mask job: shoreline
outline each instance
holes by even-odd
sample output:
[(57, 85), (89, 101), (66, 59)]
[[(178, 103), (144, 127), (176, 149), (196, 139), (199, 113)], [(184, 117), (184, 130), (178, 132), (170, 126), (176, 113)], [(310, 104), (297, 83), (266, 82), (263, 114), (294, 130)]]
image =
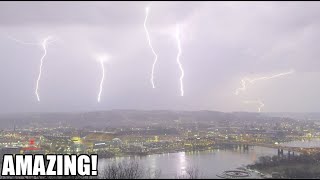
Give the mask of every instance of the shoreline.
[[(173, 150), (162, 152), (149, 153), (141, 154), (125, 154), (120, 156), (106, 157), (99, 157), (99, 153), (98, 155), (98, 159), (108, 159), (115, 158), (132, 157), (143, 157), (152, 155), (161, 154), (177, 153), (184, 152), (186, 153), (191, 152), (201, 152), (211, 150), (221, 150), (221, 148), (208, 148), (206, 149), (189, 150)], [(225, 148), (228, 149), (234, 149), (232, 148)]]

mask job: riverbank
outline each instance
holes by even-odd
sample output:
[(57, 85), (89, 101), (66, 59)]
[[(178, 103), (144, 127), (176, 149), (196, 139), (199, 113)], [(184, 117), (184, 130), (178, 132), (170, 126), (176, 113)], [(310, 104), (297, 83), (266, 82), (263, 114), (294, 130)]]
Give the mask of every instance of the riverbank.
[(264, 174), (268, 174), (275, 175), (278, 177), (289, 178), (320, 178), (320, 163), (319, 161), (320, 157), (320, 153), (316, 154), (312, 154), (308, 155), (304, 154), (297, 156), (289, 158), (276, 156), (270, 157), (271, 156), (260, 157), (258, 162), (255, 163), (251, 165), (248, 165), (248, 168), (257, 170), (263, 172)]
[[(198, 152), (211, 151), (215, 150), (217, 151), (238, 150), (233, 147), (222, 147), (224, 148), (219, 147), (215, 147), (209, 146), (211, 147), (206, 147), (195, 149), (180, 149), (163, 151), (151, 152), (140, 152), (124, 153), (112, 154), (112, 156), (109, 152), (107, 156), (100, 154), (98, 154), (98, 158), (109, 159), (107, 158), (112, 158), (131, 157), (141, 157), (160, 154), (180, 153), (181, 152), (187, 153)], [(260, 147), (258, 146), (257, 146), (255, 147)]]
[(134, 157), (136, 156), (141, 157), (160, 154), (176, 153), (183, 152), (187, 153), (194, 152), (201, 152), (211, 150), (232, 150), (235, 148), (229, 147), (222, 148), (216, 147), (202, 147), (204, 148), (190, 149), (180, 149), (170, 150), (159, 152), (142, 152), (124, 153), (120, 153), (116, 154), (110, 153), (98, 153), (98, 158), (109, 159), (107, 158), (112, 158), (129, 157)]

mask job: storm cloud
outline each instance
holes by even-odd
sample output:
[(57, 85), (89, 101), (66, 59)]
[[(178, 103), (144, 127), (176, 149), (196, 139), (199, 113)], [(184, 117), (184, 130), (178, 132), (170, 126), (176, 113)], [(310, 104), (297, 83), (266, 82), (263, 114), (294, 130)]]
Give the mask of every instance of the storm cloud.
[[(246, 111), (257, 111), (256, 105), (243, 104), (243, 100), (261, 99), (265, 104), (263, 111), (272, 112), (312, 112), (319, 111), (320, 73), (319, 49), (320, 35), (320, 2), (314, 2), (110, 2), (0, 2), (0, 82), (1, 86), (0, 101), (0, 113), (18, 112), (92, 111), (114, 109), (158, 109), (191, 110)], [(41, 57), (43, 53), (41, 46), (24, 45), (11, 40), (9, 36), (27, 42), (39, 42), (48, 35), (55, 37), (56, 41), (48, 45), (48, 53), (44, 61), (42, 78), (40, 82), (39, 93), (42, 101), (37, 103), (34, 91)], [(244, 76), (254, 77), (282, 72), (294, 69), (295, 74), (268, 81), (262, 81), (252, 86), (239, 96), (234, 96), (234, 90), (242, 85), (240, 81)], [(185, 71), (184, 84), (185, 97), (180, 97), (179, 68), (176, 61), (177, 49), (176, 41), (172, 35), (172, 29), (177, 24), (182, 25), (182, 52), (181, 61)], [(150, 83), (150, 76), (153, 59), (153, 55), (148, 45), (143, 25), (146, 5), (151, 5), (148, 24), (153, 45), (158, 55), (158, 63), (155, 68), (155, 83), (157, 88), (153, 89)], [(101, 71), (100, 66), (95, 57), (100, 53), (107, 53), (112, 57), (105, 65), (106, 70), (104, 88), (100, 103), (96, 103)]]

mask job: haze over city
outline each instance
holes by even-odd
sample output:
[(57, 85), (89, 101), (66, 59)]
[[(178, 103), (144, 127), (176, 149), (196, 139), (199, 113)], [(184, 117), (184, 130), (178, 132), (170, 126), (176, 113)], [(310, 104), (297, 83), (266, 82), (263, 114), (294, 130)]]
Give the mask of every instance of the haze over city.
[[(318, 92), (320, 92), (319, 57), (320, 23), (320, 2), (76, 2), (0, 2), (0, 81), (1, 85), (0, 102), (0, 113), (27, 112), (63, 112), (108, 110), (112, 109), (173, 110), (212, 110), (228, 112), (237, 111), (257, 112), (257, 105), (242, 102), (261, 99), (265, 105), (261, 112), (319, 112)], [(41, 78), (39, 85), (40, 102), (38, 102), (34, 90), (39, 71), (40, 58), (44, 55), (41, 46), (18, 43), (13, 38), (26, 42), (40, 43), (49, 35), (56, 40), (48, 45)], [(246, 91), (237, 96), (233, 93), (241, 86), (241, 79), (245, 77), (256, 78), (260, 76), (271, 76), (278, 73), (286, 72), (294, 69), (294, 73), (278, 78), (259, 82), (249, 85)], [(184, 69), (184, 96), (180, 96), (180, 71), (176, 59), (178, 49), (173, 30), (178, 23), (181, 28), (181, 55), (180, 60)], [(154, 81), (157, 88), (151, 88), (150, 75), (154, 57), (148, 43), (144, 26), (146, 6), (150, 7), (147, 25), (153, 47), (157, 53), (158, 60), (154, 70)], [(102, 72), (100, 66), (96, 59), (97, 54), (105, 53), (110, 56), (105, 64), (105, 76), (100, 104), (96, 101)]]

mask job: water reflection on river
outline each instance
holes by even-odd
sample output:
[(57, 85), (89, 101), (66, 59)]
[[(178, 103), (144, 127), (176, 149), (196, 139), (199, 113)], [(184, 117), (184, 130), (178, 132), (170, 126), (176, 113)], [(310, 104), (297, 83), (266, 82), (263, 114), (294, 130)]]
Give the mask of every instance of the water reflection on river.
[[(137, 160), (138, 162), (146, 168), (150, 168), (152, 171), (160, 169), (161, 171), (161, 178), (173, 178), (178, 175), (183, 175), (188, 167), (197, 167), (204, 176), (210, 178), (217, 178), (216, 174), (220, 173), (226, 170), (231, 170), (244, 165), (250, 164), (257, 160), (260, 156), (269, 155), (277, 155), (277, 149), (273, 149), (261, 147), (251, 147), (248, 151), (244, 151), (240, 149), (228, 150), (212, 150), (208, 151), (188, 152), (171, 153), (163, 154), (158, 154), (140, 157), (125, 157), (109, 159), (103, 159), (99, 160), (99, 165), (100, 169), (103, 169), (103, 166), (113, 161), (117, 161), (133, 159)], [(285, 143), (282, 143), (283, 145), (297, 147), (320, 147), (320, 140), (318, 137), (317, 139), (305, 140), (294, 141)]]
[(125, 157), (109, 159), (103, 159), (99, 160), (99, 169), (101, 170), (107, 164), (113, 161), (117, 161), (133, 159), (137, 160), (140, 164), (144, 166), (146, 169), (149, 168), (153, 171), (153, 170), (161, 169), (161, 178), (173, 178), (179, 175), (183, 175), (188, 167), (195, 167), (199, 168), (200, 173), (204, 176), (208, 178), (217, 178), (216, 174), (220, 173), (226, 170), (234, 169), (243, 165), (250, 164), (257, 160), (260, 156), (267, 155), (276, 155), (278, 150), (269, 148), (259, 147), (251, 147), (248, 151), (244, 151), (240, 149), (228, 150), (213, 150), (193, 152), (187, 152), (171, 153), (150, 155), (141, 157)]

